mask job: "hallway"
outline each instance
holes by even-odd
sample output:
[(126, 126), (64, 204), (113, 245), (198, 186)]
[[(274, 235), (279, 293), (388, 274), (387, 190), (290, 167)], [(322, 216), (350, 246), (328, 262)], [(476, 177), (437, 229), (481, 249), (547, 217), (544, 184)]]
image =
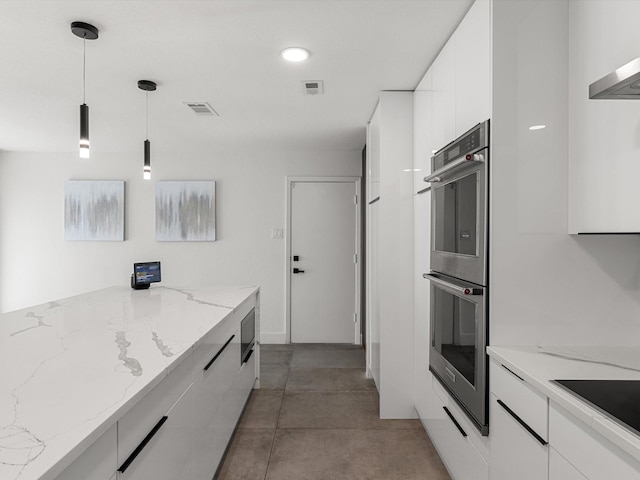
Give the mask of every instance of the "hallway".
[(328, 344), (297, 344), (293, 345), (261, 345), (261, 389), (253, 391), (218, 476), (218, 480), (377, 480), (450, 480), (448, 475), (428, 437), (418, 420), (380, 420), (378, 414), (378, 394), (372, 380), (366, 378), (364, 373), (365, 359), (364, 351), (360, 346)]

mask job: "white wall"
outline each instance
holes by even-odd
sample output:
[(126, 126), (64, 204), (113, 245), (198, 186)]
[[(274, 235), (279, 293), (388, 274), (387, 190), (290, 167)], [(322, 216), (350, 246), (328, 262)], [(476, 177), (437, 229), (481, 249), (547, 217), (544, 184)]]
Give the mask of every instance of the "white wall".
[[(271, 239), (271, 228), (285, 228), (285, 177), (289, 175), (312, 176), (359, 176), (361, 172), (361, 152), (213, 152), (196, 149), (192, 151), (154, 153), (152, 161), (154, 181), (142, 181), (142, 152), (126, 153), (92, 154), (91, 160), (80, 160), (74, 154), (0, 152), (0, 311), (5, 312), (113, 285), (127, 285), (134, 261), (161, 260), (163, 269), (163, 285), (257, 285), (261, 287), (263, 341), (283, 342), (285, 327), (285, 241)], [(216, 180), (218, 242), (155, 242), (154, 180), (193, 180), (198, 179)], [(69, 180), (125, 180), (125, 242), (73, 242), (64, 240), (64, 181)]]
[[(581, 237), (568, 235), (568, 124), (577, 120), (569, 110), (568, 95), (588, 95), (588, 80), (583, 79), (569, 88), (569, 68), (616, 52), (617, 44), (633, 43), (637, 46), (640, 35), (631, 28), (626, 36), (592, 49), (599, 41), (606, 42), (607, 32), (598, 28), (603, 16), (634, 19), (640, 12), (640, 2), (578, 2), (556, 1), (552, 2), (495, 0), (493, 6), (493, 73), (491, 239), (490, 343), (494, 345), (533, 345), (537, 344), (576, 345), (640, 345), (640, 240), (638, 236), (597, 236)], [(569, 2), (573, 17), (578, 11), (596, 9), (597, 4), (611, 6), (611, 12), (599, 7), (597, 16), (579, 15), (579, 22), (590, 20), (591, 25), (572, 25), (571, 32), (587, 32), (596, 38), (583, 47), (572, 41), (573, 49), (569, 51)], [(572, 144), (593, 141), (584, 131), (572, 138)], [(528, 126), (546, 123), (547, 129), (529, 132)], [(634, 122), (638, 122), (637, 107)]]

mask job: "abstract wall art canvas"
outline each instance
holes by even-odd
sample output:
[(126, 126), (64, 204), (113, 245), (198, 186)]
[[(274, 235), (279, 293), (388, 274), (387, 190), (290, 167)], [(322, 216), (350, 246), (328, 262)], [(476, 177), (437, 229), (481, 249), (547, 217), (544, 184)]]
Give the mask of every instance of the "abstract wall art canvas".
[(216, 241), (216, 222), (215, 181), (158, 181), (156, 185), (156, 241)]
[(70, 181), (65, 181), (65, 240), (80, 241), (124, 241), (124, 181)]

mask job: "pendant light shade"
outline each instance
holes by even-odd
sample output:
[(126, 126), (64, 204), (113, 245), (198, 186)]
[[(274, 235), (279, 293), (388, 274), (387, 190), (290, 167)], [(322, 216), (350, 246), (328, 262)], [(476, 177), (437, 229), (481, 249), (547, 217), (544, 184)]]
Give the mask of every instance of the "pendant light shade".
[(150, 149), (150, 142), (148, 138), (148, 93), (156, 90), (157, 86), (155, 82), (148, 80), (138, 80), (138, 88), (139, 88), (147, 93), (146, 98), (146, 139), (144, 142), (144, 152), (143, 175), (143, 180), (151, 180)]
[(80, 133), (79, 150), (79, 154), (80, 158), (90, 158), (89, 126), (89, 108), (85, 103), (80, 106)]
[(73, 34), (83, 39), (83, 102), (80, 106), (80, 127), (79, 154), (80, 158), (90, 158), (89, 128), (89, 108), (86, 102), (86, 84), (85, 80), (86, 66), (86, 40), (93, 40), (98, 38), (99, 31), (95, 26), (82, 22), (71, 22), (71, 30)]
[(144, 141), (144, 155), (143, 178), (145, 180), (151, 180), (150, 152), (150, 142), (148, 139)]

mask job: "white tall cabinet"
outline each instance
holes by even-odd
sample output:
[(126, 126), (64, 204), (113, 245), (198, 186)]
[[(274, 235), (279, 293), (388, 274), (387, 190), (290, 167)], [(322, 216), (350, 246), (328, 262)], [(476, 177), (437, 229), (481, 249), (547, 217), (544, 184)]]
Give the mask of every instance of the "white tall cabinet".
[(413, 92), (381, 92), (378, 104), (369, 125), (367, 156), (367, 170), (369, 174), (368, 237), (368, 278), (367, 291), (369, 319), (368, 337), (368, 370), (375, 380), (380, 396), (380, 414), (382, 418), (416, 418), (413, 402), (413, 360), (412, 355), (413, 333), (413, 140)]

